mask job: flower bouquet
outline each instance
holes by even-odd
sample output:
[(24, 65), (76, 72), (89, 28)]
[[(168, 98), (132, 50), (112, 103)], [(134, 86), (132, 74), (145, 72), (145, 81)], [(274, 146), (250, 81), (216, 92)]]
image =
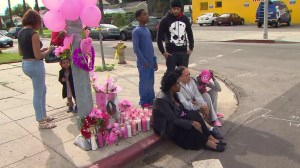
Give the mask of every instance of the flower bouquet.
[(93, 71), (91, 72), (90, 73), (90, 77), (94, 91), (96, 92), (96, 103), (98, 107), (99, 108), (103, 111), (106, 111), (106, 109), (108, 102), (110, 102), (114, 103), (117, 101), (116, 97), (117, 93), (121, 91), (121, 87), (115, 84), (112, 78), (109, 76), (105, 79), (102, 85), (98, 84), (98, 78), (95, 72)]

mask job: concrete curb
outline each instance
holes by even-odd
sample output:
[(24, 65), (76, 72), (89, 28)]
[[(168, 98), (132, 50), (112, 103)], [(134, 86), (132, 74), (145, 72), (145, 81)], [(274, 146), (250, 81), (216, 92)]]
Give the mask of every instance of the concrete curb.
[(126, 148), (121, 151), (114, 154), (98, 161), (89, 166), (91, 168), (119, 168), (124, 166), (127, 164), (128, 164), (137, 158), (141, 156), (145, 153), (145, 151), (158, 144), (162, 139), (162, 138), (155, 134), (153, 134), (148, 137)]
[(282, 44), (286, 44), (299, 43), (297, 42), (281, 41), (271, 40), (267, 40), (251, 39), (234, 39), (236, 40), (221, 41), (224, 42), (228, 42), (243, 43), (271, 43)]

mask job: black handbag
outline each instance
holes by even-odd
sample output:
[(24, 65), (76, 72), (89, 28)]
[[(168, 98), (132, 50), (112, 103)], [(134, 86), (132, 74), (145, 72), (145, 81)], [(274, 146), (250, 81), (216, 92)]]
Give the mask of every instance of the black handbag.
[(54, 52), (53, 50), (52, 52), (51, 52), (45, 56), (45, 62), (48, 63), (55, 63), (60, 62), (61, 58), (62, 57), (57, 57)]

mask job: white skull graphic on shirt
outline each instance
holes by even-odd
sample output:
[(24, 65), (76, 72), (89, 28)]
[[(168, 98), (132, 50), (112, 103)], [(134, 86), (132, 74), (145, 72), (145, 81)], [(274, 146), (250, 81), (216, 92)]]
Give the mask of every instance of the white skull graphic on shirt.
[(177, 21), (172, 23), (169, 29), (171, 35), (170, 40), (170, 42), (175, 44), (177, 46), (182, 46), (186, 44), (186, 40), (185, 35), (186, 37), (186, 30), (185, 32), (186, 25), (185, 23), (180, 21)]

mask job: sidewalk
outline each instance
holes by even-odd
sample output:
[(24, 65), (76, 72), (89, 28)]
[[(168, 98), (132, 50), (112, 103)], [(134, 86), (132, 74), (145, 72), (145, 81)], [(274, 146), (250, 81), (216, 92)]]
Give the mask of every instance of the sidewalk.
[[(100, 160), (117, 153), (122, 150), (153, 134), (152, 131), (139, 133), (137, 136), (121, 141), (118, 146), (116, 145), (107, 146), (96, 151), (84, 151), (73, 144), (75, 138), (79, 133), (76, 121), (77, 116), (71, 113), (66, 113), (66, 100), (61, 99), (61, 91), (62, 87), (58, 80), (58, 72), (61, 67), (57, 64), (46, 64), (47, 104), (48, 115), (57, 117), (55, 123), (59, 126), (50, 130), (39, 130), (35, 117), (32, 102), (32, 84), (28, 77), (23, 74), (20, 63), (0, 65), (0, 74), (1, 78), (0, 85), (0, 124), (2, 129), (0, 131), (0, 167), (83, 167), (90, 166)], [(124, 98), (128, 99), (137, 105), (139, 100), (138, 91), (138, 74), (135, 62), (129, 60), (126, 65), (116, 65), (116, 70), (109, 72), (97, 72), (99, 75), (99, 81), (101, 81), (109, 75), (114, 78), (115, 82), (124, 89), (117, 95), (120, 100)], [(237, 104), (233, 93), (221, 82), (222, 91), (219, 96), (219, 109), (228, 117), (236, 110)], [(158, 93), (160, 85), (160, 80), (165, 71), (165, 65), (159, 65), (159, 69), (156, 73), (155, 89)], [(96, 58), (96, 65), (101, 65), (101, 58)], [(114, 60), (106, 59), (106, 63), (114, 63)], [(198, 73), (191, 69), (191, 75), (197, 75)]]

